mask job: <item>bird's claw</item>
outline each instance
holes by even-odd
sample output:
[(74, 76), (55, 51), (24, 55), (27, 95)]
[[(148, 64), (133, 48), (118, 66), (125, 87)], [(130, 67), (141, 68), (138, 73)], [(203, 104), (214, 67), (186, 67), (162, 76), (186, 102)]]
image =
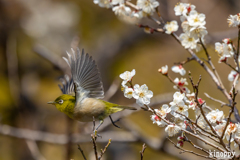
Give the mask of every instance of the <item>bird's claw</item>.
[(98, 131), (96, 130), (93, 131), (95, 137), (97, 138), (98, 137), (102, 138), (102, 136), (96, 132)]
[(115, 121), (112, 120), (111, 116), (109, 116), (110, 119), (112, 123), (115, 127), (120, 128), (119, 126), (115, 124), (116, 122), (120, 121), (120, 118)]

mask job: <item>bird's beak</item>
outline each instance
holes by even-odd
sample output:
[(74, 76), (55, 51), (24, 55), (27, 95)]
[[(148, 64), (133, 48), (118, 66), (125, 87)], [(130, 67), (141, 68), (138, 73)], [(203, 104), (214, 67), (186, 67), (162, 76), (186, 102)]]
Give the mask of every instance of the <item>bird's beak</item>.
[(53, 101), (49, 101), (48, 104), (53, 104), (54, 106), (55, 102)]

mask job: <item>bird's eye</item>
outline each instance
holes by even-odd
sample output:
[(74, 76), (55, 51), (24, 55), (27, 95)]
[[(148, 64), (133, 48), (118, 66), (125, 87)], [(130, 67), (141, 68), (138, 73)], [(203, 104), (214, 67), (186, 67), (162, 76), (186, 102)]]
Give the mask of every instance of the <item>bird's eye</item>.
[(62, 104), (63, 102), (62, 98), (60, 101), (59, 99), (59, 104)]

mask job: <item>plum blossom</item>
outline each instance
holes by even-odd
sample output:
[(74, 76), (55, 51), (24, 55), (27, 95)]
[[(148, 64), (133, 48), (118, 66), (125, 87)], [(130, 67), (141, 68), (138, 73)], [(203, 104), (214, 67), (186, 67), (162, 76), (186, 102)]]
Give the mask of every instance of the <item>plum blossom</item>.
[(172, 110), (171, 114), (176, 118), (184, 119), (185, 118), (181, 115), (177, 113), (180, 113), (186, 116), (187, 118), (188, 116), (188, 106), (186, 105), (185, 104), (183, 101), (181, 101), (176, 104), (171, 106), (171, 112)]
[(226, 121), (224, 120), (222, 120), (222, 122), (215, 126), (214, 127), (214, 128), (218, 134), (220, 136), (221, 136), (224, 129), (226, 125)]
[(201, 14), (203, 13), (199, 14), (197, 11), (193, 10), (189, 13), (189, 16), (187, 18), (188, 21), (190, 26), (196, 27), (203, 26), (206, 24), (205, 19), (205, 14)]
[[(228, 142), (230, 139), (230, 142), (234, 141), (234, 140), (235, 137), (239, 137), (239, 126), (240, 128), (239, 124), (235, 123), (231, 123), (231, 121), (227, 128), (225, 134), (225, 136)], [(230, 138), (231, 136), (231, 140)]]
[(131, 81), (132, 77), (136, 74), (136, 72), (134, 68), (131, 72), (127, 71), (123, 72), (125, 73), (120, 74), (120, 78), (123, 79), (122, 86), (125, 86), (126, 83), (130, 81)]
[(173, 101), (169, 103), (171, 106), (177, 105), (177, 103), (181, 102), (181, 100), (182, 102), (185, 96), (185, 94), (184, 93), (176, 92), (175, 92), (173, 96)]
[(185, 86), (183, 85), (188, 85), (186, 78), (181, 78), (179, 81), (179, 78), (175, 78), (174, 81), (175, 84), (177, 84), (173, 86), (173, 88), (179, 90), (180, 87), (182, 91), (183, 89), (186, 93), (190, 93), (189, 89)]
[(189, 35), (191, 34), (187, 33), (181, 33), (179, 37), (182, 45), (185, 49), (189, 49), (187, 48), (192, 49), (196, 49), (197, 47), (197, 42), (199, 42), (199, 39), (196, 39), (193, 37)]
[(186, 74), (186, 70), (184, 69), (182, 65), (176, 65), (178, 66), (173, 66), (172, 69), (173, 72), (178, 73), (183, 76)]
[(151, 115), (151, 119), (153, 122), (154, 125), (156, 123), (159, 127), (163, 127), (167, 125), (167, 123), (166, 123), (156, 115)]
[(141, 87), (137, 84), (134, 85), (134, 90), (133, 97), (138, 100), (136, 101), (138, 105), (139, 104), (141, 106), (145, 105), (144, 104), (148, 105), (150, 102), (150, 98), (152, 98), (153, 94), (153, 92), (147, 89), (149, 88), (145, 85), (147, 84), (142, 85)]
[(167, 114), (171, 112), (171, 108), (166, 104), (162, 105), (162, 106), (159, 110), (155, 110), (157, 114), (158, 114), (163, 118), (164, 118), (168, 115)]
[(123, 4), (124, 4), (125, 0), (110, 0), (112, 1), (108, 0), (110, 1), (112, 5)]
[(174, 7), (175, 15), (177, 16), (181, 16), (181, 15), (185, 16), (191, 11), (195, 9), (195, 6), (187, 3), (180, 3)]
[(228, 76), (228, 80), (230, 81), (234, 81), (235, 77), (239, 74), (234, 70), (232, 70)]
[(127, 98), (131, 99), (133, 96), (133, 94), (134, 90), (132, 88), (126, 87), (125, 86), (124, 92), (124, 96)]
[(165, 129), (165, 132), (167, 132), (169, 137), (171, 137), (177, 134), (181, 129), (181, 128), (173, 124), (168, 125)]
[(179, 27), (177, 23), (177, 21), (170, 21), (172, 22), (167, 22), (164, 27), (166, 31), (165, 32), (166, 34), (170, 34), (177, 31)]
[(116, 13), (114, 14), (121, 17), (130, 15), (131, 11), (131, 9), (123, 4), (121, 4), (119, 5), (112, 8), (112, 10)]
[(168, 65), (164, 65), (166, 66), (162, 66), (158, 71), (163, 74), (166, 75), (167, 75), (168, 71)]
[(112, 3), (111, 5), (110, 0), (96, 0), (92, 1), (96, 4), (97, 4), (101, 7), (106, 8), (111, 8), (112, 7)]
[(215, 50), (219, 55), (220, 56), (219, 63), (226, 60), (228, 58), (233, 56), (234, 54), (234, 52), (231, 44), (228, 44), (228, 42), (224, 40), (224, 43), (216, 42), (215, 45)]
[(159, 2), (155, 0), (137, 0), (137, 7), (139, 7), (144, 12), (151, 15), (155, 12), (155, 9), (159, 6)]
[(207, 33), (206, 27), (202, 26), (197, 26), (199, 27), (193, 27), (191, 28), (189, 34), (190, 32), (190, 36), (196, 39), (198, 39), (204, 37), (206, 34), (207, 36), (208, 31)]
[(206, 117), (210, 123), (219, 123), (224, 119), (224, 115), (223, 111), (219, 111), (218, 109), (214, 110), (213, 110), (206, 115)]
[(238, 15), (229, 15), (228, 19), (227, 20), (228, 25), (229, 23), (229, 27), (236, 27), (240, 24), (239, 17)]

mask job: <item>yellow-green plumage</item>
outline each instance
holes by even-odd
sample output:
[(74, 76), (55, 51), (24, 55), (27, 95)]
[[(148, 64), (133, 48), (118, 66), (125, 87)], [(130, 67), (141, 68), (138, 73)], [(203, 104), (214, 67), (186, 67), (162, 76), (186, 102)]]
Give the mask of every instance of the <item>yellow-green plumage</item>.
[[(102, 124), (104, 118), (114, 113), (127, 109), (135, 110), (136, 109), (133, 107), (122, 106), (99, 99), (104, 97), (104, 93), (101, 78), (94, 60), (93, 61), (92, 57), (82, 51), (82, 53), (77, 49), (76, 51), (72, 49), (72, 53), (67, 52), (68, 58), (63, 57), (69, 66), (72, 74), (71, 78), (65, 75), (64, 79), (61, 79), (62, 85), (58, 85), (63, 93), (64, 94), (60, 96), (53, 102), (49, 102), (49, 104), (54, 104), (58, 110), (64, 113), (73, 119), (84, 122), (92, 121), (94, 116), (95, 120), (100, 120), (100, 124)], [(111, 122), (112, 120), (110, 116)]]
[(75, 96), (64, 94), (60, 96), (53, 102), (53, 103), (59, 111), (63, 112), (71, 118), (80, 121), (85, 122), (92, 121), (94, 116), (95, 119), (102, 120), (108, 116), (114, 113), (127, 109), (135, 110), (135, 107), (123, 106), (102, 100), (94, 98), (85, 98), (81, 104), (75, 106)]

